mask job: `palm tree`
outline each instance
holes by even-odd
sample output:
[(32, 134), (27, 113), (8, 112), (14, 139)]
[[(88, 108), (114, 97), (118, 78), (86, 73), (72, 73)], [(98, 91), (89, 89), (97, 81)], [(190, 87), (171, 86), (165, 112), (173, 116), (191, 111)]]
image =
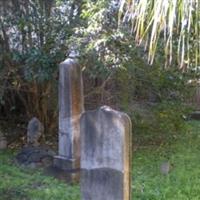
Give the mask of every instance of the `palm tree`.
[(144, 45), (148, 49), (149, 55), (149, 62), (152, 63), (153, 62), (158, 44), (164, 44), (164, 50), (166, 58), (167, 65), (170, 65), (172, 61), (172, 55), (176, 55), (180, 68), (196, 66), (194, 67), (200, 67), (200, 0), (121, 0), (120, 10), (119, 15), (119, 21), (123, 23), (131, 22), (131, 30), (135, 38), (136, 43), (140, 45)]

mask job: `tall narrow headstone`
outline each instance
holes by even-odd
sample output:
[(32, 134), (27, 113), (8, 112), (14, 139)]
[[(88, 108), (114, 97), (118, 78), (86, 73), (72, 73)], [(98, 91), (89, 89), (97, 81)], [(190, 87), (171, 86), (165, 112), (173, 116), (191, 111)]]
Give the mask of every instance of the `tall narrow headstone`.
[(131, 200), (131, 130), (131, 122), (128, 116), (124, 113), (113, 110), (106, 106), (105, 106), (93, 111), (89, 111), (83, 114), (81, 118), (81, 186), (81, 190), (82, 200)]
[[(59, 69), (59, 147), (58, 149), (59, 155), (55, 157), (54, 162), (54, 166), (59, 168), (63, 170), (68, 170), (74, 173), (78, 169), (80, 169), (80, 117), (83, 111), (84, 111), (83, 86), (81, 69), (75, 58), (69, 58), (60, 64)], [(73, 177), (76, 178), (76, 174), (71, 173)]]

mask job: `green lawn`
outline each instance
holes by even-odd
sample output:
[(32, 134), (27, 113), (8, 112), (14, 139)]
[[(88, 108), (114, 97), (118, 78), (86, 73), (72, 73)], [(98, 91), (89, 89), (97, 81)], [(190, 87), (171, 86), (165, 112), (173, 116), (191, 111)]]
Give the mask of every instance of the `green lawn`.
[(76, 185), (72, 186), (67, 185), (53, 178), (42, 175), (42, 173), (35, 170), (25, 169), (16, 167), (12, 162), (11, 159), (14, 153), (5, 151), (0, 153), (0, 200), (76, 200), (80, 199), (79, 186)]
[[(144, 200), (200, 200), (200, 133), (200, 122), (187, 122), (187, 127), (184, 133), (180, 133), (166, 145), (160, 146), (155, 146), (149, 147), (136, 151), (134, 156), (133, 165), (133, 199)], [(166, 176), (161, 174), (160, 169), (161, 163), (168, 159), (173, 166), (171, 172)]]
[[(169, 142), (164, 145), (144, 146), (136, 151), (134, 152), (133, 167), (133, 183), (132, 185), (133, 195), (132, 199), (137, 200), (193, 200), (200, 200), (200, 122), (188, 122), (184, 133), (180, 133), (173, 137)], [(37, 171), (19, 168), (12, 163), (12, 158), (15, 152), (7, 151), (0, 151), (0, 200), (80, 200), (79, 186), (77, 185), (70, 186), (57, 180), (43, 175)], [(173, 167), (168, 175), (162, 175), (160, 171), (160, 165), (164, 160), (169, 160)]]

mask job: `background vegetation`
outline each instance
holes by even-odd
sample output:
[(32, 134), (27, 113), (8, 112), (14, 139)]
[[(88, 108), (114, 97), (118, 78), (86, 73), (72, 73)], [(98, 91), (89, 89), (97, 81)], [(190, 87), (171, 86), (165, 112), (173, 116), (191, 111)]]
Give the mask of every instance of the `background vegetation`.
[[(72, 47), (80, 51), (80, 63), (82, 67), (84, 76), (85, 98), (85, 105), (86, 109), (92, 109), (104, 104), (110, 105), (114, 108), (128, 112), (137, 128), (141, 128), (148, 132), (150, 130), (154, 132), (170, 132), (181, 127), (181, 123), (186, 110), (182, 108), (181, 103), (189, 103), (185, 101), (192, 92), (191, 87), (188, 90), (188, 79), (198, 79), (198, 73), (191, 68), (184, 72), (178, 68), (176, 62), (171, 63), (171, 68), (165, 68), (165, 56), (162, 50), (162, 41), (159, 43), (153, 65), (148, 65), (148, 53), (141, 47), (137, 47), (128, 25), (118, 26), (119, 1), (109, 1), (105, 0), (97, 1), (88, 0), (82, 1), (77, 0), (65, 1), (18, 0), (14, 1), (10, 0), (8, 1), (0, 1), (1, 5), (0, 53), (0, 88), (0, 102), (1, 120), (7, 120), (14, 121), (15, 124), (26, 124), (31, 117), (36, 116), (44, 123), (45, 127), (46, 137), (58, 136), (56, 132), (57, 124), (57, 76), (58, 64), (66, 58)], [(152, 119), (155, 124), (149, 123), (148, 118)], [(175, 117), (172, 113), (176, 113)]]
[(177, 59), (177, 63), (184, 71), (189, 67), (198, 67), (200, 63), (199, 34), (200, 5), (197, 1), (193, 0), (177, 0), (173, 1), (167, 0), (168, 1), (150, 0), (151, 1), (144, 0), (140, 1), (130, 0), (122, 0), (119, 13), (120, 19), (122, 18), (123, 22), (131, 21), (131, 30), (135, 37), (137, 44), (141, 45), (141, 44), (145, 45), (148, 50), (149, 54), (149, 62), (152, 63), (157, 49), (157, 46), (162, 44), (166, 59), (166, 67), (173, 62), (174, 58)]

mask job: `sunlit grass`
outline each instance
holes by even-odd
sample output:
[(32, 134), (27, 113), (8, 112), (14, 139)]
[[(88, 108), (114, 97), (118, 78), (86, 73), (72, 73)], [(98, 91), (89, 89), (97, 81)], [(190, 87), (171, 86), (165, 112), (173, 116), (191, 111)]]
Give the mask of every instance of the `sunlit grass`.
[(55, 199), (64, 200), (76, 200), (80, 199), (79, 189), (78, 185), (71, 186), (57, 180), (53, 178), (45, 176), (39, 171), (29, 169), (25, 169), (17, 167), (11, 162), (11, 158), (13, 158), (13, 153), (11, 152), (5, 151), (0, 153), (0, 200), (57, 200)]
[[(190, 122), (188, 126), (186, 133), (180, 133), (176, 140), (170, 142), (170, 144), (160, 147), (150, 147), (145, 149), (138, 150), (135, 155), (133, 166), (133, 199), (144, 200), (148, 199), (157, 200), (187, 200), (185, 199), (195, 200), (200, 199), (200, 187), (199, 189), (200, 181), (200, 167), (199, 169), (200, 161), (200, 156), (199, 158), (200, 150), (200, 122)], [(172, 165), (172, 168), (168, 175), (163, 175), (160, 171), (160, 166), (163, 161), (169, 160)]]
[[(200, 199), (200, 155), (200, 122), (187, 122), (187, 127), (183, 133), (177, 133), (177, 137), (168, 141), (164, 144), (151, 146), (143, 146), (134, 153), (133, 166), (133, 182), (132, 187), (133, 195), (132, 200), (196, 200)], [(50, 177), (44, 176), (40, 171), (36, 170), (26, 169), (17, 167), (12, 161), (15, 152), (9, 151), (0, 151), (0, 200), (58, 200), (80, 200), (80, 190), (79, 185), (68, 185), (60, 181)], [(160, 171), (160, 166), (163, 161), (169, 160), (172, 165), (172, 168), (168, 175), (163, 175)]]

